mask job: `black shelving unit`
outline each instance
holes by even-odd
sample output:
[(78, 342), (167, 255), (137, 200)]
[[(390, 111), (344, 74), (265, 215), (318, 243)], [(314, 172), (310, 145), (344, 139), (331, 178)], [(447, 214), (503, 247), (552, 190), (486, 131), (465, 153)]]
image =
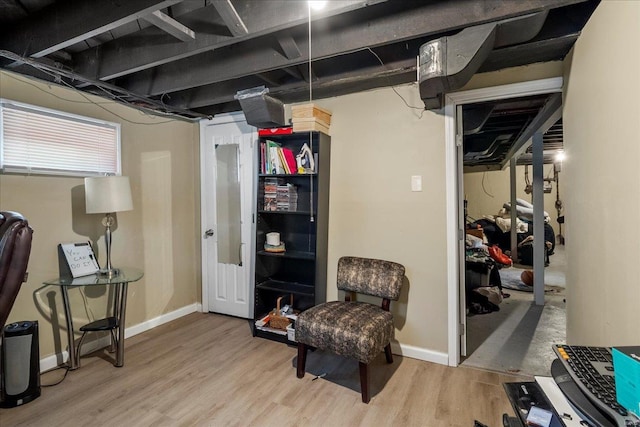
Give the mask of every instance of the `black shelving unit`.
[[(327, 248), (328, 233), (330, 154), (330, 137), (320, 132), (307, 132), (282, 135), (261, 136), (258, 142), (272, 141), (298, 155), (305, 142), (312, 151), (316, 165), (314, 173), (272, 174), (258, 173), (257, 184), (257, 191), (255, 275), (255, 295), (254, 320), (259, 320), (275, 308), (277, 299), (281, 296), (288, 304), (292, 295), (294, 309), (302, 311), (326, 300)], [(297, 190), (297, 208), (293, 210), (265, 210), (264, 193), (265, 180), (277, 178), (281, 184), (292, 184)], [(269, 252), (264, 250), (266, 235), (271, 232), (280, 232), (280, 239), (285, 245), (285, 252), (280, 253)], [(253, 324), (254, 336), (290, 343), (286, 334), (258, 327)], [(260, 150), (257, 158), (261, 160)]]

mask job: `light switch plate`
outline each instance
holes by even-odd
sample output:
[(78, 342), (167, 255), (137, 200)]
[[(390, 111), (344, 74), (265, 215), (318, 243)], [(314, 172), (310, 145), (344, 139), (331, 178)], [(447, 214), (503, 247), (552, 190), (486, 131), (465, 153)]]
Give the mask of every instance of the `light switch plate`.
[(422, 191), (422, 176), (420, 175), (413, 175), (415, 176), (411, 176), (411, 190), (414, 192), (418, 192)]

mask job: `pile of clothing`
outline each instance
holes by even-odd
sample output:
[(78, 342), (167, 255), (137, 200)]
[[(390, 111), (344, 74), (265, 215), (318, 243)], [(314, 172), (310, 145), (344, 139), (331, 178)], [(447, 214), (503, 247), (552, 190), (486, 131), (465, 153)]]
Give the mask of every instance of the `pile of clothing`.
[[(510, 203), (504, 203), (502, 208), (497, 215), (486, 215), (481, 219), (473, 222), (467, 225), (467, 229), (482, 230), (485, 243), (490, 246), (496, 246), (505, 252), (510, 251), (511, 242), (510, 238), (511, 222), (510, 213), (511, 207)], [(524, 265), (533, 265), (533, 205), (522, 199), (516, 199), (516, 225), (518, 248), (518, 263)], [(550, 218), (547, 212), (544, 212), (545, 263), (545, 265), (549, 265), (549, 256), (554, 253), (555, 245), (555, 233), (550, 223)]]
[(503, 292), (499, 269), (510, 266), (512, 261), (496, 246), (487, 246), (482, 239), (467, 233), (466, 244), (465, 271), (465, 288), (466, 304), (470, 314), (486, 314), (499, 310), (499, 304), (510, 295)]

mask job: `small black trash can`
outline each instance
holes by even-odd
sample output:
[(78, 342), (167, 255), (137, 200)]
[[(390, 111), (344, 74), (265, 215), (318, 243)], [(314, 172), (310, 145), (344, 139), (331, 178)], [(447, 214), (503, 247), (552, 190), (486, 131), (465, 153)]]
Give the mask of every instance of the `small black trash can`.
[(41, 395), (39, 359), (38, 321), (22, 321), (7, 325), (4, 330), (0, 363), (1, 367), (0, 378), (0, 407), (10, 408), (30, 402)]

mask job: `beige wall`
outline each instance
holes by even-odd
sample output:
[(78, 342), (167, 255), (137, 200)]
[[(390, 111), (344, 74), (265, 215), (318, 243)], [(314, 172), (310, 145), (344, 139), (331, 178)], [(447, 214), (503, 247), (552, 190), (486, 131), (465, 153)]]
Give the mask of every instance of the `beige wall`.
[[(338, 257), (345, 255), (358, 255), (392, 260), (405, 264), (408, 281), (398, 302), (393, 305), (397, 327), (396, 340), (421, 352), (447, 353), (448, 320), (445, 231), (445, 165), (444, 118), (441, 112), (423, 112), (417, 85), (410, 84), (395, 88), (415, 109), (409, 109), (392, 89), (382, 89), (318, 101), (319, 105), (333, 111), (329, 238), (328, 300), (337, 299), (335, 278)], [(18, 83), (9, 74), (0, 74), (0, 95), (7, 98), (122, 123), (124, 173), (132, 178), (135, 210), (119, 214), (119, 227), (114, 233), (113, 264), (141, 266), (146, 272), (145, 278), (130, 288), (127, 325), (134, 325), (162, 314), (200, 301), (200, 276), (198, 222), (198, 127), (178, 120), (165, 124), (135, 125), (127, 123), (91, 104), (63, 101), (52, 95), (85, 102), (78, 94), (52, 86)], [(82, 186), (82, 179), (0, 175), (0, 208), (23, 211), (36, 230), (29, 280), (23, 289), (9, 320), (37, 319), (41, 321), (41, 357), (57, 352), (66, 344), (66, 336), (57, 332), (63, 320), (59, 295), (56, 289), (41, 288), (42, 281), (57, 276), (56, 244), (101, 236), (102, 227), (92, 223), (88, 232), (81, 201), (72, 198), (72, 192)], [(475, 76), (467, 88), (501, 84), (557, 76), (557, 62)], [(85, 318), (100, 315), (104, 301), (90, 294), (86, 309), (75, 310), (76, 322), (80, 324)], [(109, 103), (106, 107), (131, 120), (157, 124), (167, 119), (148, 118), (137, 111)], [(411, 175), (422, 175), (423, 192), (411, 192)], [(52, 290), (57, 321), (50, 325), (51, 305), (46, 298)], [(74, 295), (73, 307), (84, 307), (82, 295)]]
[[(386, 259), (405, 265), (408, 284), (404, 289), (399, 303), (392, 304), (397, 326), (396, 338), (400, 343), (429, 352), (448, 353), (448, 307), (446, 263), (445, 152), (444, 117), (442, 112), (421, 111), (424, 105), (420, 99), (417, 83), (395, 88), (414, 109), (408, 108), (393, 90), (386, 88), (318, 101), (317, 104), (332, 111), (332, 146), (327, 299), (332, 301), (338, 298), (335, 281), (337, 260), (345, 254)], [(466, 88), (505, 84), (561, 75), (561, 63), (553, 62), (475, 76)], [(423, 192), (411, 192), (411, 175), (422, 175)], [(434, 355), (422, 354), (426, 358)]]
[(567, 338), (569, 343), (588, 345), (637, 345), (640, 340), (638, 325), (640, 321), (640, 282), (638, 278), (638, 265), (640, 258), (640, 243), (636, 226), (640, 208), (640, 103), (640, 2), (635, 1), (605, 1), (600, 4), (586, 25), (570, 56), (566, 60), (564, 107), (565, 150), (567, 157), (563, 172), (572, 187), (566, 192), (567, 282)]
[[(468, 216), (473, 219), (480, 219), (485, 215), (497, 215), (504, 203), (510, 201), (510, 168), (500, 171), (464, 173), (464, 191), (465, 197), (468, 202)], [(556, 235), (560, 232), (557, 220), (557, 211), (555, 207), (557, 183), (552, 182), (552, 193), (544, 193), (544, 210), (550, 215), (550, 224), (553, 228)], [(525, 186), (525, 166), (516, 166), (516, 197), (532, 203), (532, 194), (526, 194), (524, 190)], [(563, 173), (559, 172), (559, 184), (561, 200), (565, 197), (564, 188), (565, 184)], [(553, 178), (553, 165), (544, 165), (543, 176), (547, 178)], [(528, 166), (529, 183), (533, 182), (533, 174), (532, 167)]]
[[(95, 97), (89, 98), (101, 104), (96, 106), (78, 93), (56, 86), (39, 83), (14, 74), (0, 72), (0, 97), (91, 117), (121, 123), (123, 174), (131, 177), (134, 211), (118, 213), (118, 225), (113, 234), (112, 261), (115, 266), (131, 266), (143, 269), (146, 277), (130, 286), (126, 322), (128, 327), (200, 301), (200, 272), (197, 206), (199, 202), (198, 149), (199, 130), (197, 124), (172, 119), (147, 116), (136, 110)], [(83, 178), (13, 175), (0, 175), (0, 210), (16, 210), (24, 214), (35, 231), (28, 270), (30, 278), (22, 287), (8, 321), (38, 320), (40, 328), (40, 358), (66, 350), (66, 331), (60, 292), (57, 288), (43, 286), (42, 281), (58, 277), (57, 243), (98, 240), (97, 249), (101, 263), (105, 263), (104, 230), (97, 215), (87, 216), (84, 212)], [(75, 327), (105, 315), (104, 290), (88, 290), (84, 293), (74, 288), (70, 292)]]
[[(419, 118), (421, 111), (409, 109), (391, 89), (381, 89), (317, 102), (333, 112), (331, 127), (332, 139), (329, 232), (328, 283), (327, 300), (337, 300), (336, 279), (336, 265), (340, 256), (351, 255), (385, 259), (398, 262), (405, 266), (409, 285), (404, 287), (400, 302), (392, 305), (398, 329), (396, 337), (401, 343), (441, 352), (447, 351), (447, 304), (445, 232), (444, 137), (444, 117), (432, 112), (426, 112)], [(409, 85), (396, 88), (410, 105), (422, 106), (416, 85)], [(411, 192), (411, 175), (422, 175), (423, 192)]]

